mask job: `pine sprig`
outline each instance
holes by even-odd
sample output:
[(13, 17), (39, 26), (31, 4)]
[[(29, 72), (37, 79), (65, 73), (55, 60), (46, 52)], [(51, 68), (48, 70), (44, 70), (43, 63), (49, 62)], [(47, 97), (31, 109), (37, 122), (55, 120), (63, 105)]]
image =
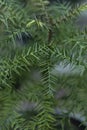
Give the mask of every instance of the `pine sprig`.
[[(69, 8), (68, 9), (69, 5), (50, 5), (48, 1), (41, 0), (35, 1), (36, 0), (25, 1), (25, 4), (21, 1), (11, 0), (3, 1), (1, 0), (0, 3), (1, 4), (0, 9), (1, 14), (0, 17), (1, 28), (0, 33), (2, 37), (0, 37), (1, 56), (0, 65), (0, 129), (3, 130), (37, 130), (35, 129), (42, 130), (56, 130), (56, 122), (59, 122), (61, 126), (60, 119), (55, 117), (55, 107), (60, 107), (62, 111), (63, 109), (69, 111), (68, 113), (72, 111), (82, 111), (86, 116), (86, 91), (87, 63), (86, 54), (87, 50), (86, 45), (87, 40), (86, 35), (86, 29), (82, 32), (78, 30), (71, 20), (75, 20), (81, 8), (81, 7), (75, 9)], [(21, 46), (21, 42), (23, 39), (22, 34), (32, 36), (31, 43), (29, 38), (28, 45)], [(58, 89), (59, 93), (61, 89), (67, 90), (63, 98), (60, 99), (61, 95), (57, 96), (56, 95)], [(36, 75), (36, 79), (32, 78), (33, 72), (34, 69)], [(2, 54), (4, 48), (7, 50)], [(62, 121), (62, 125), (60, 128), (64, 125)], [(61, 118), (64, 119), (64, 117)]]

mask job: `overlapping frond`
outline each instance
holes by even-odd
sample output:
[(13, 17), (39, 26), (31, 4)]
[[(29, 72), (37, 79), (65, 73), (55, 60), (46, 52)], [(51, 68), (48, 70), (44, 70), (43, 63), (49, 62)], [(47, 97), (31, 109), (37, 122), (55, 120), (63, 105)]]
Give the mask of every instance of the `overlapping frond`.
[[(60, 107), (62, 111), (62, 109), (66, 109), (70, 112), (79, 111), (79, 112), (83, 110), (83, 114), (86, 114), (86, 94), (87, 88), (86, 89), (87, 66), (87, 60), (86, 56), (87, 50), (87, 39), (86, 37), (87, 33), (86, 29), (82, 31), (77, 28), (73, 21), (74, 21), (82, 8), (82, 7), (75, 8), (75, 9), (68, 5), (60, 5), (56, 4), (52, 5), (46, 0), (36, 0), (24, 1), (10, 0), (4, 1), (0, 0), (0, 22), (1, 26), (0, 35), (1, 33), (0, 42), (0, 59), (1, 57), (0, 64), (0, 130), (37, 130), (35, 129), (42, 130), (56, 130), (56, 122), (61, 119), (55, 117), (55, 107)], [(65, 94), (61, 96), (61, 89), (66, 90)], [(64, 127), (61, 125), (60, 129)], [(57, 91), (59, 92), (57, 96)]]

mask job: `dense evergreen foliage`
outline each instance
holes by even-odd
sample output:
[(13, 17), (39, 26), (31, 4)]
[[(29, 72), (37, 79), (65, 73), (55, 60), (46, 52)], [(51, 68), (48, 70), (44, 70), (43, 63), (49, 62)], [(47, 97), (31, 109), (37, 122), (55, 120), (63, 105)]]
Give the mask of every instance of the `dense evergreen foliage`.
[[(81, 117), (79, 118), (84, 126), (86, 126), (87, 108), (86, 109), (87, 101), (87, 64), (87, 29), (81, 30), (77, 24), (77, 16), (80, 15), (80, 11), (86, 10), (86, 5), (73, 6), (67, 3), (67, 4), (56, 3), (52, 4), (46, 0), (9, 0), (0, 0), (0, 63), (0, 130), (65, 130), (73, 130), (78, 129), (70, 123), (69, 117), (73, 115), (80, 115)], [(82, 128), (81, 125), (78, 127)]]

